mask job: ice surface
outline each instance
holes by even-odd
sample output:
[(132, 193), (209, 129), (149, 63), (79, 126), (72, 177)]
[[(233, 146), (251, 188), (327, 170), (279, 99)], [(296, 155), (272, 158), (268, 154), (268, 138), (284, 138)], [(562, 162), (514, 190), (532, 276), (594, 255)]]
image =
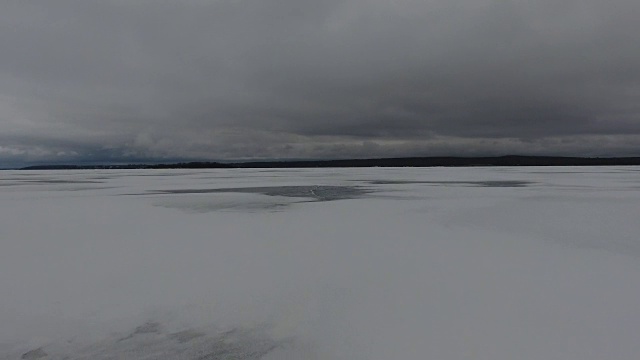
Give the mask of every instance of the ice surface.
[(234, 170), (0, 171), (0, 359), (352, 359), (577, 359), (637, 359), (640, 354), (640, 223), (640, 167), (530, 168), (405, 168)]

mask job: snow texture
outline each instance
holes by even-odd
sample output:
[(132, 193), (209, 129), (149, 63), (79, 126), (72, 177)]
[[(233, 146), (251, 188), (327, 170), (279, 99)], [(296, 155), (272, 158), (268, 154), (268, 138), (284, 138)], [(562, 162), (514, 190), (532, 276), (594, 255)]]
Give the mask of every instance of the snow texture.
[(535, 167), (531, 168), (401, 168), (250, 170), (0, 171), (0, 359), (243, 359), (378, 360), (401, 359), (551, 359), (566, 360), (637, 359), (640, 354), (640, 167)]

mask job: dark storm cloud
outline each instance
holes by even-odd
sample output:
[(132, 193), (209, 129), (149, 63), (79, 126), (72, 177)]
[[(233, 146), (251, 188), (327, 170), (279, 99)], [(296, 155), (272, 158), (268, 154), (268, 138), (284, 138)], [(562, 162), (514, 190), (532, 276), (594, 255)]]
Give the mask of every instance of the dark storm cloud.
[(520, 0), (401, 0), (390, 2), (379, 0), (190, 0), (178, 2), (158, 0), (26, 1), (8, 0), (0, 5), (0, 159), (78, 159), (97, 156), (202, 158), (331, 157), (446, 154), (557, 153), (580, 155), (640, 155), (640, 24), (637, 20), (640, 2), (630, 0), (597, 1), (593, 0), (528, 1)]

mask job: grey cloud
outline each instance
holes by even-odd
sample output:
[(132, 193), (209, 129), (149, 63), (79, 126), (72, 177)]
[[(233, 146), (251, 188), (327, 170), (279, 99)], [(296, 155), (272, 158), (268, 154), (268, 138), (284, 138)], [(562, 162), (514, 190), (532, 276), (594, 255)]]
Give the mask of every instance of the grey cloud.
[(391, 3), (380, 0), (210, 0), (167, 1), (136, 0), (28, 2), (9, 0), (0, 5), (0, 146), (15, 154), (49, 148), (52, 162), (76, 152), (78, 158), (107, 151), (113, 156), (208, 158), (325, 157), (450, 154), (533, 153), (541, 145), (545, 153), (612, 155), (640, 154), (636, 139), (640, 134), (640, 45), (637, 39), (640, 27), (634, 15), (640, 11), (640, 2), (628, 0), (493, 1), (489, 0), (402, 0)]

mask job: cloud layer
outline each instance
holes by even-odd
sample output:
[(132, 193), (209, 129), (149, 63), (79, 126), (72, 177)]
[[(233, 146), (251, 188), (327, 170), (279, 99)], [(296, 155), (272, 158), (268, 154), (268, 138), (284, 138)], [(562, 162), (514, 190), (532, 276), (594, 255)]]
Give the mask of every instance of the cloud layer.
[(633, 0), (536, 0), (426, 0), (326, 0), (188, 0), (178, 3), (162, 0), (133, 0), (29, 2), (9, 0), (0, 4), (0, 159), (6, 163), (44, 161), (118, 161), (172, 158), (215, 159), (268, 158), (331, 158), (421, 155), (562, 154), (571, 155), (640, 155), (640, 23), (634, 15), (640, 13), (640, 3)]

